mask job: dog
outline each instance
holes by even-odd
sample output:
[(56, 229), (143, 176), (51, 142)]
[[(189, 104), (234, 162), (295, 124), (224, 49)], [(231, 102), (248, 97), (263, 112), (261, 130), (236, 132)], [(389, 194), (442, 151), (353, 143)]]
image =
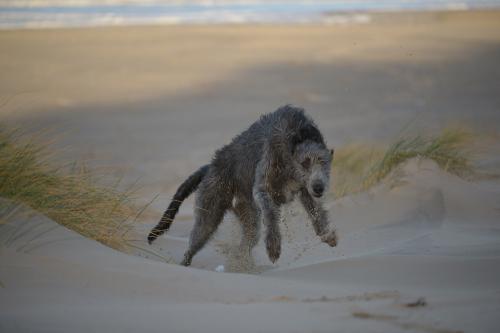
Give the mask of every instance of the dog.
[(194, 255), (203, 248), (222, 221), (226, 211), (232, 210), (239, 219), (243, 231), (240, 246), (242, 251), (251, 252), (259, 240), (261, 220), (265, 228), (265, 243), (268, 256), (273, 263), (279, 259), (281, 252), (281, 236), (279, 227), (280, 207), (298, 197), (310, 217), (315, 232), (322, 241), (333, 247), (337, 245), (337, 236), (334, 228), (330, 225), (327, 212), (322, 206), (321, 199), (328, 189), (334, 150), (328, 149), (321, 133), (316, 125), (303, 109), (286, 104), (273, 112), (262, 116), (246, 130), (237, 136), (227, 145), (216, 151), (211, 163), (203, 166), (190, 176), (181, 184), (160, 221), (149, 233), (148, 240), (150, 244), (160, 235), (168, 230), (182, 202), (196, 190), (195, 224), (190, 235), (189, 246), (180, 265), (189, 266)]

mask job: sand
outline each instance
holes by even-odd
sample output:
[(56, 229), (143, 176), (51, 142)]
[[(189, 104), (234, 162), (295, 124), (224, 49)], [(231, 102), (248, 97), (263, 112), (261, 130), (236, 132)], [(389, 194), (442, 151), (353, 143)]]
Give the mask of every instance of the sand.
[[(307, 232), (298, 232), (306, 223), (298, 216), (287, 216), (288, 229), (300, 239), (284, 242), (284, 255), (276, 265), (259, 274), (218, 273), (159, 262), (118, 252), (76, 234), (39, 215), (27, 219), (13, 216), (12, 222), (2, 227), (1, 272), (1, 326), (4, 331), (62, 332), (67, 331), (116, 331), (133, 332), (137, 330), (179, 332), (205, 331), (280, 332), (398, 332), (404, 330), (419, 332), (494, 332), (499, 326), (500, 291), (498, 283), (500, 276), (500, 235), (498, 203), (500, 188), (495, 191), (465, 182), (440, 170), (434, 163), (411, 161), (403, 168), (406, 184), (395, 189), (385, 184), (372, 191), (372, 198), (357, 196), (334, 203), (330, 209), (337, 223), (340, 236), (340, 246), (333, 250), (309, 237)], [(211, 256), (206, 252), (194, 261), (224, 263), (224, 256)], [(167, 237), (163, 240), (170, 247), (180, 246)], [(256, 264), (265, 263), (265, 258), (256, 254)], [(301, 252), (299, 261), (291, 256)], [(469, 202), (470, 207), (463, 207), (463, 201)], [(396, 209), (388, 209), (388, 205), (397, 205)]]
[[(464, 124), (492, 138), (486, 165), (491, 170), (499, 167), (498, 155), (492, 152), (498, 144), (500, 93), (500, 32), (499, 12), (445, 12), (407, 15), (380, 15), (367, 25), (297, 26), (190, 26), (80, 29), (0, 32), (0, 90), (8, 102), (0, 109), (2, 121), (31, 129), (51, 127), (53, 133), (64, 133), (57, 145), (64, 148), (60, 159), (85, 158), (95, 167), (110, 166), (124, 173), (126, 183), (139, 178), (144, 187), (139, 200), (147, 201), (160, 192), (147, 219), (137, 227), (136, 234), (145, 236), (180, 181), (209, 158), (215, 150), (261, 115), (287, 102), (302, 105), (311, 113), (332, 146), (365, 141), (382, 143), (393, 139), (409, 121), (412, 131), (434, 132), (450, 124)], [(325, 202), (339, 234), (339, 246), (331, 249), (316, 238), (302, 210), (295, 203), (284, 209), (282, 258), (273, 266), (268, 260), (261, 242), (254, 251), (255, 266), (250, 272), (226, 273), (213, 271), (220, 265), (233, 269), (225, 254), (239, 234), (230, 213), (211, 243), (195, 257), (192, 268), (178, 267), (192, 223), (192, 201), (186, 202), (170, 232), (150, 247), (172, 263), (144, 252), (133, 255), (118, 252), (79, 235), (34, 212), (32, 216), (14, 215), (0, 230), (0, 331), (32, 332), (104, 331), (221, 332), (495, 332), (500, 326), (500, 184), (493, 177), (472, 182), (447, 174), (430, 161), (411, 160), (380, 185), (365, 193)], [(136, 245), (147, 247), (141, 239)]]

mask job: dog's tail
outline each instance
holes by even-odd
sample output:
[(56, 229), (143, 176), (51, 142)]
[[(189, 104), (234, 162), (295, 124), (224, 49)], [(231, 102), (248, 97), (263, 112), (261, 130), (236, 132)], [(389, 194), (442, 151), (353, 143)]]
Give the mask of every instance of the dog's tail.
[(157, 226), (152, 229), (148, 236), (149, 245), (159, 236), (168, 230), (183, 201), (191, 194), (195, 191), (202, 180), (207, 173), (209, 169), (209, 165), (204, 165), (191, 175), (189, 176), (187, 180), (183, 182), (177, 190), (170, 204), (167, 209), (164, 213), (160, 221)]

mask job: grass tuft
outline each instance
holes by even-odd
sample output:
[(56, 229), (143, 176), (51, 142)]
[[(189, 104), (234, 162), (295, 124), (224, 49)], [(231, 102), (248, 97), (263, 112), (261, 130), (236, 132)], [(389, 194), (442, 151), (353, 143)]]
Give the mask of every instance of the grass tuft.
[(361, 144), (352, 144), (344, 147), (336, 148), (332, 169), (333, 189), (337, 198), (361, 191), (364, 189), (363, 180), (368, 173), (383, 156), (383, 150), (379, 147)]
[[(125, 249), (124, 233), (129, 229), (137, 210), (134, 206), (132, 200), (133, 190), (118, 190), (118, 184), (110, 186), (98, 184), (94, 173), (83, 164), (74, 163), (70, 165), (61, 167), (55, 166), (52, 162), (53, 156), (47, 144), (40, 143), (40, 138), (34, 136), (30, 137), (23, 135), (18, 131), (10, 131), (0, 128), (0, 196), (15, 202), (24, 204), (42, 213), (57, 222), (85, 236), (117, 249)], [(0, 215), (0, 221), (6, 219)]]
[(421, 135), (400, 138), (385, 149), (367, 145), (352, 145), (336, 150), (333, 165), (333, 174), (335, 197), (341, 197), (353, 193), (364, 191), (379, 183), (390, 173), (405, 161), (414, 158), (421, 158), (433, 160), (444, 170), (464, 178), (472, 173), (473, 169), (469, 152), (467, 148), (473, 136), (469, 132), (462, 129), (446, 129), (438, 135), (426, 137)]
[[(43, 144), (39, 137), (28, 137), (16, 131), (8, 131), (0, 128), (0, 196), (26, 205), (59, 223), (83, 235), (117, 249), (124, 249), (131, 244), (124, 236), (142, 211), (135, 207), (132, 200), (133, 190), (119, 190), (118, 185), (106, 186), (96, 179), (96, 175), (83, 164), (74, 163), (67, 166), (59, 167), (50, 162), (54, 160), (48, 144)], [(458, 129), (447, 129), (437, 136), (426, 136), (402, 137), (386, 148), (370, 145), (357, 144), (336, 149), (332, 173), (334, 191), (337, 198), (366, 190), (379, 183), (403, 162), (413, 158), (422, 158), (434, 160), (443, 170), (464, 178), (473, 171), (467, 147), (472, 137), (469, 132)], [(10, 209), (0, 209), (0, 215), (9, 213)], [(0, 216), (0, 224), (7, 217)]]

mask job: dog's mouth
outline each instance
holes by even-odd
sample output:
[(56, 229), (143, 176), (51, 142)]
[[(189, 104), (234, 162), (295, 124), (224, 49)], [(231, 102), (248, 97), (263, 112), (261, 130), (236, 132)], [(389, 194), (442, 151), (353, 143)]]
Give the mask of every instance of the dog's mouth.
[(316, 198), (321, 198), (323, 194), (322, 193), (320, 194), (313, 192), (312, 195)]

